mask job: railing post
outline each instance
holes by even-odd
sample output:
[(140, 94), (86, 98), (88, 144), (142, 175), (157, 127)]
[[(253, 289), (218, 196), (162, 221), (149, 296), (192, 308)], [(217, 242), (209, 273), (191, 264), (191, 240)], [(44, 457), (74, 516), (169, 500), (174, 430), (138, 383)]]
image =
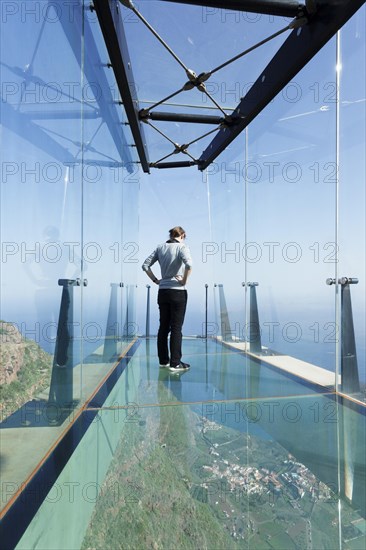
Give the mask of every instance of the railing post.
[(111, 361), (117, 354), (117, 342), (119, 338), (120, 330), (119, 324), (117, 320), (117, 314), (118, 300), (117, 289), (122, 287), (122, 283), (110, 283), (111, 289), (107, 323), (104, 343), (103, 356), (103, 361), (106, 362)]
[[(349, 393), (356, 393), (360, 392), (360, 386), (358, 370), (357, 355), (355, 340), (350, 285), (358, 283), (358, 278), (353, 278), (343, 277), (337, 280), (341, 287), (341, 382), (342, 392)], [(335, 284), (335, 279), (328, 278), (325, 283), (329, 285)]]
[(248, 282), (241, 284), (250, 288), (250, 300), (249, 331), (249, 348), (251, 352), (255, 353), (259, 353), (262, 351), (261, 338), (261, 332), (260, 327), (258, 310), (256, 292), (256, 286), (258, 286), (258, 282)]
[(205, 284), (205, 326), (204, 337), (207, 341), (208, 329), (207, 325), (208, 323), (208, 284)]
[(134, 284), (127, 284), (126, 287), (127, 300), (126, 315), (126, 323), (124, 329), (124, 334), (127, 339), (135, 337), (137, 333), (136, 319), (135, 302), (135, 290), (138, 286)]
[(151, 286), (148, 284), (146, 285), (147, 291), (147, 297), (146, 316), (146, 324), (145, 335), (147, 339), (150, 335), (150, 290)]
[(351, 298), (350, 284), (358, 284), (358, 278), (351, 278), (343, 277), (338, 281), (341, 286), (341, 365), (342, 391), (348, 393), (355, 393), (360, 392), (360, 387), (358, 369), (356, 346), (355, 342), (354, 327)]
[(222, 340), (225, 341), (233, 341), (232, 331), (231, 328), (228, 313), (225, 296), (224, 291), (223, 284), (216, 284), (213, 286), (218, 287), (219, 291), (220, 311), (221, 332)]
[[(60, 308), (56, 340), (48, 402), (48, 410), (51, 417), (49, 422), (62, 420), (63, 416), (62, 411), (71, 408), (73, 403), (73, 351), (74, 337), (73, 314), (73, 294), (74, 286), (80, 286), (80, 279), (71, 280), (69, 279), (60, 279), (57, 284), (63, 287)], [(86, 287), (86, 280), (84, 283)]]
[[(337, 280), (341, 287), (341, 386), (342, 392), (350, 394), (360, 392), (360, 388), (357, 359), (350, 288), (350, 284), (358, 284), (358, 278), (351, 278), (343, 277)], [(363, 473), (357, 466), (360, 460), (357, 456), (360, 443), (360, 435), (353, 411), (347, 407), (343, 407), (342, 417), (343, 453), (342, 467), (341, 488), (348, 500), (354, 505), (360, 498), (360, 488), (363, 484), (364, 478)], [(329, 285), (336, 284), (336, 280), (330, 278), (325, 281)], [(364, 494), (361, 499), (364, 506)]]

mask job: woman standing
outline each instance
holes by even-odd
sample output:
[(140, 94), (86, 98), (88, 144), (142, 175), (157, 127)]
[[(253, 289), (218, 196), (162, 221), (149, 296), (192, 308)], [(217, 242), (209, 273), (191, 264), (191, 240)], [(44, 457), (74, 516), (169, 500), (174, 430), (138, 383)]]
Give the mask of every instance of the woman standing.
[[(153, 282), (159, 285), (158, 298), (160, 321), (157, 344), (160, 367), (168, 367), (172, 371), (181, 371), (189, 369), (190, 365), (181, 361), (182, 353), (182, 327), (184, 320), (187, 302), (187, 291), (185, 286), (192, 269), (192, 261), (189, 249), (185, 244), (186, 233), (182, 227), (176, 226), (169, 231), (169, 240), (158, 246), (143, 263), (142, 268)], [(156, 278), (151, 268), (157, 261), (160, 265), (161, 273), (161, 279)], [(169, 360), (168, 337), (170, 332), (170, 358)]]

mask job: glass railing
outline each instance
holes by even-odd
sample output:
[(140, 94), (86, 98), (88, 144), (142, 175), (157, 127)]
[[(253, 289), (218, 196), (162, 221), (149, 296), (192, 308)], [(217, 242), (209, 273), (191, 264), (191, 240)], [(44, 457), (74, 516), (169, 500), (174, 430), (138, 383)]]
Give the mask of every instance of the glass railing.
[[(32, 490), (32, 481), (45, 466), (49, 454), (62, 441), (66, 447), (71, 427), (86, 404), (92, 400), (136, 339), (136, 250), (138, 238), (138, 181), (131, 139), (113, 73), (106, 62), (108, 57), (100, 28), (90, 6), (78, 1), (67, 4), (32, 1), (17, 5), (1, 1), (1, 117), (2, 129), (1, 236), (1, 317), (0, 327), (1, 349), (1, 513), (6, 516), (9, 509), (16, 509), (26, 487)], [(33, 511), (40, 505), (42, 490)]]
[[(234, 327), (230, 320), (231, 315), (226, 304), (224, 284), (214, 285), (214, 291), (218, 289), (218, 324), (210, 323), (213, 330), (210, 335), (230, 346), (277, 367), (329, 388), (335, 388), (341, 393), (351, 395), (356, 399), (365, 402), (365, 380), (360, 381), (351, 297), (351, 285), (359, 283), (357, 278), (341, 278), (338, 282), (341, 288), (340, 313), (341, 324), (339, 334), (339, 340), (330, 343), (334, 344), (336, 342), (340, 344), (340, 360), (341, 366), (340, 373), (335, 379), (334, 372), (334, 362), (330, 361), (324, 364), (315, 362), (306, 357), (306, 349), (303, 350), (303, 355), (296, 350), (293, 357), (290, 352), (283, 351), (280, 346), (276, 348), (277, 342), (272, 334), (271, 346), (262, 345), (262, 335), (271, 323), (273, 328), (279, 324), (274, 322), (261, 324), (257, 296), (258, 282), (241, 283), (250, 291), (247, 299), (248, 315), (246, 324), (242, 323)], [(287, 338), (289, 344), (299, 341), (302, 331), (300, 323), (289, 323)], [(327, 279), (326, 283), (331, 286), (336, 283), (334, 279)], [(290, 329), (296, 329), (291, 336)]]

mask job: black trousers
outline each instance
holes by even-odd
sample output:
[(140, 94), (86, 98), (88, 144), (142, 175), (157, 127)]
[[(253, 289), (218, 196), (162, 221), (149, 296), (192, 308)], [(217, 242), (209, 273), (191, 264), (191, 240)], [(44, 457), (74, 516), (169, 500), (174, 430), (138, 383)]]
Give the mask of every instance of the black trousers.
[(157, 345), (160, 364), (169, 364), (168, 337), (170, 332), (170, 365), (175, 366), (179, 364), (182, 356), (182, 327), (184, 320), (187, 302), (187, 290), (161, 289), (158, 293), (158, 301), (160, 316), (160, 324), (158, 334), (158, 340)]

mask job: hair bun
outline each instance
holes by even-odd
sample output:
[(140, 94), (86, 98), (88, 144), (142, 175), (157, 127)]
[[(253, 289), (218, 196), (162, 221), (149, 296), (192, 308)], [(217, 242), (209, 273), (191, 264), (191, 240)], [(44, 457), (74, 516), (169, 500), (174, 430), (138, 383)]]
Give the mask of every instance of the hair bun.
[(177, 238), (182, 236), (186, 237), (186, 234), (184, 229), (180, 226), (176, 226), (169, 230), (169, 235), (171, 239)]

